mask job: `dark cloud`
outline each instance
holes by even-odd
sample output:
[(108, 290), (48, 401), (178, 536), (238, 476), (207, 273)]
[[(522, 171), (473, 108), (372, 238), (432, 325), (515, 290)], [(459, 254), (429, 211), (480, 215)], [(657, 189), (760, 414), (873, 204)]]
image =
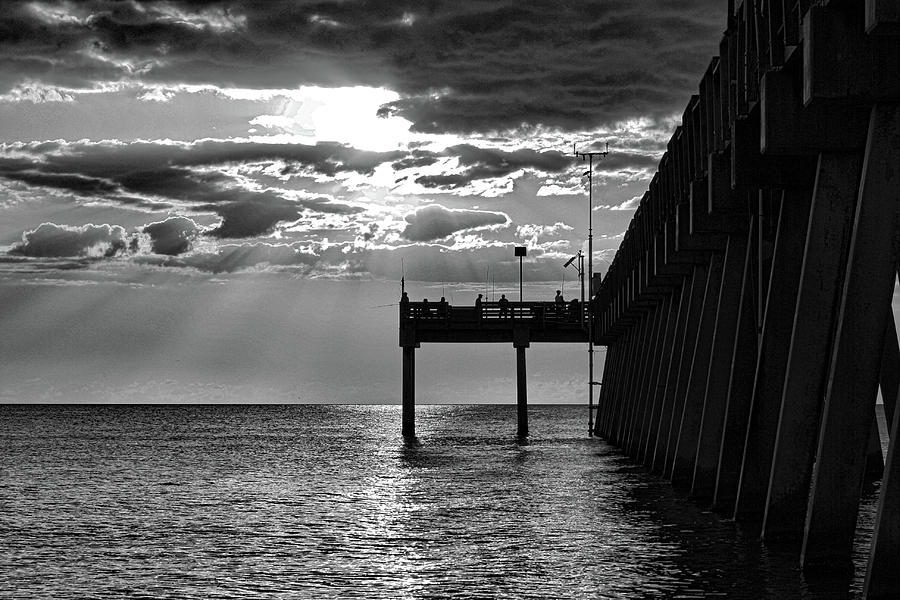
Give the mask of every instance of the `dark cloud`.
[(208, 233), (218, 237), (247, 237), (268, 233), (277, 222), (299, 218), (302, 211), (348, 214), (360, 209), (322, 199), (289, 199), (274, 190), (252, 191), (245, 190), (231, 177), (213, 169), (228, 165), (285, 162), (319, 173), (333, 175), (340, 171), (369, 173), (380, 164), (399, 159), (404, 153), (363, 151), (335, 143), (320, 143), (315, 145), (239, 143), (207, 140), (191, 144), (177, 144), (138, 142), (127, 144), (97, 143), (76, 143), (64, 146), (56, 144), (15, 144), (5, 148), (32, 154), (34, 158), (30, 160), (17, 156), (0, 156), (0, 177), (131, 205), (137, 204), (153, 208), (169, 208), (169, 200), (190, 203), (196, 210), (211, 211), (222, 217), (222, 224)]
[(252, 237), (270, 232), (278, 222), (296, 219), (300, 215), (297, 205), (272, 193), (259, 193), (245, 192), (237, 195), (239, 199), (229, 201), (219, 204), (210, 204), (199, 207), (217, 212), (223, 219), (219, 226), (209, 231), (209, 235), (221, 238), (241, 238)]
[(77, 174), (45, 173), (31, 170), (14, 171), (0, 172), (5, 178), (26, 183), (30, 185), (48, 187), (68, 190), (78, 194), (91, 195), (104, 195), (118, 192), (120, 188), (116, 184), (106, 180), (94, 177), (89, 177)]
[(124, 228), (108, 224), (98, 225), (89, 224), (77, 227), (48, 223), (44, 223), (35, 229), (24, 233), (22, 242), (11, 249), (11, 254), (18, 254), (33, 257), (75, 257), (79, 256), (102, 257), (111, 257), (124, 252), (127, 246), (127, 237)]
[[(185, 168), (235, 164), (284, 162), (326, 175), (350, 171), (368, 175), (380, 164), (400, 159), (404, 156), (404, 152), (377, 152), (361, 150), (334, 142), (321, 142), (314, 145), (294, 144), (272, 144), (234, 141), (204, 140), (192, 143), (173, 144), (149, 142), (136, 142), (125, 144), (98, 143), (92, 144), (72, 144), (55, 152), (45, 152), (35, 149), (45, 144), (25, 144), (16, 148), (42, 157), (43, 163), (39, 168), (44, 171), (71, 172), (97, 177), (122, 178), (127, 176), (131, 185), (142, 191), (143, 177), (152, 182), (154, 170), (164, 171), (169, 179), (175, 175), (196, 179), (197, 175)], [(173, 168), (182, 168), (177, 173)]]
[[(151, 223), (130, 233), (120, 226), (111, 224), (75, 226), (45, 223), (33, 230), (24, 233), (20, 244), (15, 245), (5, 257), (0, 257), (0, 262), (19, 261), (26, 258), (81, 258), (82, 262), (72, 263), (74, 268), (84, 268), (91, 259), (119, 257), (129, 257), (137, 263), (171, 267), (186, 267), (211, 272), (228, 272), (270, 266), (312, 266), (320, 259), (316, 254), (288, 244), (253, 243), (220, 245), (215, 252), (192, 252), (192, 244), (201, 230), (194, 221), (186, 217), (174, 216), (158, 222)], [(149, 237), (151, 255), (141, 244), (141, 235)], [(61, 268), (57, 262), (52, 268)]]
[(503, 176), (521, 168), (532, 168), (549, 172), (557, 172), (569, 167), (571, 163), (571, 157), (556, 151), (549, 151), (541, 152), (530, 149), (521, 149), (514, 151), (506, 151), (495, 149), (477, 147), (469, 144), (463, 144), (447, 148), (445, 154), (458, 156), (461, 165), (482, 167), (497, 174), (497, 176)]
[(595, 171), (617, 171), (646, 170), (652, 172), (656, 170), (658, 166), (661, 154), (648, 155), (625, 151), (615, 151), (596, 163), (594, 167)]
[(294, 202), (307, 209), (316, 212), (335, 214), (354, 214), (364, 211), (362, 208), (334, 202), (324, 197), (294, 200)]
[[(459, 174), (419, 176), (415, 181), (426, 187), (462, 187), (474, 180), (502, 177), (525, 168), (557, 173), (569, 167), (571, 159), (558, 152), (523, 149), (511, 151), (460, 144), (437, 153), (420, 150), (383, 152), (364, 151), (336, 143), (300, 144), (270, 144), (206, 140), (190, 144), (136, 142), (130, 143), (14, 144), (6, 148), (35, 156), (31, 161), (20, 156), (0, 157), (0, 177), (128, 204), (139, 204), (153, 208), (169, 208), (174, 201), (190, 204), (195, 210), (216, 212), (222, 219), (221, 224), (207, 233), (220, 238), (242, 238), (269, 233), (278, 222), (295, 220), (305, 211), (345, 214), (357, 212), (361, 209), (319, 198), (309, 199), (286, 198), (276, 190), (248, 191), (230, 176), (215, 169), (230, 165), (287, 163), (282, 170), (309, 171), (332, 176), (340, 172), (371, 173), (379, 164), (392, 163), (396, 169), (432, 164), (442, 157), (455, 157), (465, 170)], [(442, 231), (452, 224), (445, 219)]]
[(468, 144), (460, 144), (446, 149), (441, 155), (458, 158), (459, 164), (466, 169), (461, 173), (442, 175), (426, 175), (416, 178), (415, 182), (426, 187), (462, 187), (474, 180), (504, 177), (518, 170), (528, 168), (548, 172), (558, 172), (571, 167), (571, 158), (555, 151), (541, 152), (529, 149), (523, 149), (508, 151), (492, 148), (483, 148)]
[[(209, 191), (231, 182), (230, 178), (218, 172), (208, 173), (197, 173), (187, 168), (170, 166), (156, 168), (148, 161), (143, 171), (135, 164), (135, 170), (117, 170), (108, 164), (108, 177), (117, 183), (122, 189), (132, 193), (153, 195), (182, 200), (190, 200), (204, 197)], [(85, 168), (90, 169), (96, 166), (91, 164), (79, 165), (69, 161), (69, 168)], [(54, 168), (52, 161), (45, 168)]]
[(431, 153), (420, 151), (414, 151), (411, 156), (397, 161), (392, 164), (392, 169), (397, 170), (429, 166), (437, 162), (437, 159), (433, 153)]
[(403, 237), (411, 241), (423, 242), (443, 239), (458, 231), (494, 225), (500, 225), (508, 223), (509, 219), (505, 214), (485, 211), (448, 209), (439, 205), (430, 205), (419, 209), (405, 218), (408, 223), (403, 232)]
[(157, 222), (153, 222), (129, 234), (122, 226), (109, 224), (73, 226), (45, 222), (35, 229), (23, 233), (22, 242), (13, 246), (10, 251), (11, 256), (21, 256), (51, 258), (56, 257), (70, 257), (109, 258), (114, 256), (133, 255), (141, 252), (138, 232), (146, 235), (150, 243), (150, 249), (153, 253), (174, 256), (189, 251), (200, 230), (194, 221), (186, 217), (176, 216)]
[(451, 187), (455, 188), (465, 186), (473, 180), (478, 178), (478, 172), (470, 170), (468, 173), (462, 174), (436, 175), (431, 175), (421, 176), (415, 179), (415, 182), (425, 187), (433, 188), (446, 187)]
[(678, 113), (717, 46), (725, 23), (726, 3), (710, 0), (657, 2), (650, 0), (595, 0), (578, 3), (558, 3), (503, 1), (471, 3), (447, 2), (407, 3), (321, 1), (127, 2), (96, 0), (79, 3), (46, 3), (67, 18), (53, 17), (31, 3), (6, 1), (0, 25), (0, 92), (29, 81), (69, 87), (90, 87), (100, 82), (131, 80), (279, 89), (302, 84), (388, 86), (404, 96), (383, 110), (410, 118), (416, 130), (468, 132), (498, 130), (538, 124), (577, 130), (589, 129), (634, 116), (657, 118)]
[(163, 221), (152, 223), (144, 227), (142, 231), (150, 236), (152, 251), (157, 254), (174, 255), (181, 254), (191, 249), (192, 241), (199, 233), (199, 228), (194, 221), (185, 217), (171, 217)]

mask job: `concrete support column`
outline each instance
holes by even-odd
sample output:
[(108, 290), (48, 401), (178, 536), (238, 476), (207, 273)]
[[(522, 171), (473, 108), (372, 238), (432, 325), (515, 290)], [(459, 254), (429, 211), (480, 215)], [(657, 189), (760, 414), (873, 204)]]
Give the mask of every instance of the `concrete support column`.
[(868, 444), (866, 464), (866, 481), (876, 481), (882, 477), (884, 466), (884, 457), (882, 451), (877, 418), (873, 420)]
[(622, 417), (624, 410), (625, 399), (634, 364), (637, 347), (635, 340), (636, 332), (632, 326), (623, 336), (622, 341), (624, 348), (622, 367), (612, 394), (613, 409), (611, 415), (608, 440), (611, 444), (619, 445), (621, 441), (622, 429)]
[(663, 472), (664, 477), (671, 478), (673, 468), (676, 445), (685, 403), (694, 351), (701, 319), (705, 292), (710, 269), (709, 263), (695, 265), (692, 281), (691, 297), (679, 359), (678, 374), (670, 419), (663, 425), (665, 437)]
[(611, 443), (621, 447), (625, 436), (625, 425), (630, 405), (630, 395), (640, 354), (640, 344), (638, 339), (640, 334), (640, 327), (638, 323), (629, 328), (628, 339), (629, 358), (626, 363), (620, 388), (616, 395), (616, 415)]
[(677, 434), (671, 477), (674, 485), (691, 484), (696, 457), (696, 453), (710, 364), (710, 360), (724, 259), (723, 254), (712, 254), (702, 305), (699, 326), (695, 344), (692, 350), (692, 358), (681, 421), (673, 424)]
[(649, 425), (643, 450), (642, 464), (650, 468), (653, 463), (659, 429), (660, 417), (663, 407), (669, 366), (671, 361), (672, 350), (681, 308), (682, 287), (675, 288), (669, 300), (667, 320), (660, 349), (660, 353), (654, 385), (651, 391), (652, 402)]
[(635, 460), (642, 463), (645, 459), (647, 442), (654, 427), (654, 420), (658, 410), (656, 402), (658, 386), (659, 371), (662, 357), (665, 353), (664, 349), (665, 339), (672, 310), (673, 296), (668, 294), (663, 300), (659, 308), (659, 321), (657, 329), (657, 336), (654, 342), (653, 359), (646, 383), (647, 387), (644, 391), (646, 397), (645, 416), (637, 443)]
[(608, 345), (604, 362), (602, 380), (603, 384), (600, 388), (597, 400), (597, 405), (596, 416), (594, 426), (594, 436), (606, 437), (608, 433), (606, 428), (606, 424), (610, 403), (608, 390), (614, 384), (618, 367), (618, 354), (620, 345), (617, 341)]
[[(756, 262), (758, 236), (752, 236), (753, 243), (748, 243), (741, 286), (741, 299), (738, 311), (738, 326), (733, 342), (733, 350), (718, 460), (713, 501), (713, 508), (731, 516), (733, 512), (747, 422), (757, 355), (757, 334), (755, 318), (755, 293), (753, 282), (757, 271)], [(754, 224), (759, 225), (758, 217), (754, 217)]]
[(405, 346), (401, 349), (403, 354), (402, 375), (402, 435), (406, 437), (415, 437), (415, 346)]
[(888, 322), (885, 332), (885, 338), (883, 348), (881, 368), (880, 383), (886, 419), (889, 427), (892, 422), (897, 398), (900, 391), (900, 343), (898, 343), (898, 336), (893, 314), (888, 314)]
[(607, 347), (602, 379), (602, 384), (599, 389), (598, 400), (598, 417), (595, 421), (595, 435), (601, 436), (607, 439), (609, 434), (608, 424), (612, 401), (611, 396), (612, 387), (614, 386), (621, 368), (621, 353), (622, 345), (619, 338)]
[(763, 314), (763, 325), (750, 405), (749, 421), (743, 445), (741, 471), (735, 508), (735, 518), (760, 521), (763, 516), (780, 410), (792, 327), (797, 303), (797, 296), (810, 211), (810, 195), (805, 191), (794, 193), (785, 191), (781, 202), (774, 250)]
[(896, 560), (900, 553), (900, 449), (900, 411), (893, 411), (893, 419), (888, 421), (890, 440), (879, 499), (864, 588), (864, 598), (871, 599), (900, 597), (900, 572), (897, 568)]
[(866, 459), (866, 450), (873, 420), (887, 318), (890, 313), (900, 241), (900, 168), (900, 105), (874, 105), (872, 110), (847, 266), (830, 365), (815, 465), (808, 505), (801, 558), (804, 568), (819, 565), (837, 565), (849, 567)]
[(699, 500), (711, 500), (715, 486), (716, 473), (724, 420), (735, 338), (737, 329), (741, 294), (741, 283), (747, 248), (747, 235), (730, 235), (727, 245), (724, 261), (722, 281), (718, 299), (717, 315), (702, 415), (696, 450), (696, 459), (691, 490), (691, 495)]
[(819, 157), (794, 318), (775, 441), (775, 446), (770, 469), (762, 533), (765, 538), (788, 537), (799, 538), (802, 534), (827, 373), (827, 362), (823, 358), (829, 355), (839, 303), (839, 293), (849, 245), (862, 158), (854, 153), (823, 153)]
[(653, 452), (648, 454), (650, 471), (657, 473), (662, 472), (664, 465), (669, 429), (671, 422), (681, 355), (690, 306), (692, 301), (691, 294), (693, 287), (693, 275), (685, 278), (682, 286), (678, 312), (670, 348), (667, 350), (668, 364), (666, 368), (665, 387), (661, 398), (658, 424), (655, 439), (649, 440), (653, 447)]
[(643, 403), (642, 389), (647, 366), (651, 359), (652, 346), (651, 341), (655, 319), (655, 311), (646, 313), (641, 320), (639, 340), (638, 362), (635, 366), (633, 379), (629, 396), (629, 406), (622, 443), (622, 447), (626, 454), (633, 457), (632, 442), (637, 425), (642, 416), (641, 408)]
[(608, 442), (613, 434), (612, 426), (616, 405), (616, 394), (625, 369), (625, 356), (627, 348), (626, 335), (618, 338), (613, 346), (608, 349), (612, 359), (612, 367), (608, 373), (604, 371), (602, 392), (604, 410), (601, 434)]
[(648, 341), (648, 355), (638, 391), (638, 413), (628, 446), (628, 455), (635, 459), (639, 458), (649, 421), (651, 404), (650, 395), (652, 387), (651, 382), (655, 383), (654, 376), (655, 372), (654, 368), (660, 351), (659, 346), (660, 332), (664, 325), (668, 300), (661, 300), (653, 312), (653, 321), (651, 335)]
[(526, 368), (526, 346), (516, 346), (517, 358), (517, 436), (524, 437), (528, 435), (527, 391)]
[[(598, 437), (602, 436), (602, 430), (603, 406), (605, 394), (603, 385), (601, 385), (597, 391), (597, 395), (593, 400), (595, 409), (592, 434)], [(614, 344), (608, 344), (603, 362), (602, 381), (605, 385), (609, 373), (612, 368), (613, 360), (611, 353), (613, 352)]]

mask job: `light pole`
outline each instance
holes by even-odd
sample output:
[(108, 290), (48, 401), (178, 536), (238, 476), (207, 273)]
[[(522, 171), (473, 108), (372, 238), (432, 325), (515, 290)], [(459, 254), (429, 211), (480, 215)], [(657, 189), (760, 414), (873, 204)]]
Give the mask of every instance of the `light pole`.
[(577, 260), (578, 262), (575, 267), (580, 280), (580, 295), (581, 309), (579, 317), (579, 321), (584, 325), (584, 316), (585, 310), (584, 306), (585, 297), (584, 274), (584, 254), (580, 249), (577, 254), (572, 257), (564, 264), (564, 268), (571, 266)]
[[(608, 141), (604, 152), (578, 152), (573, 143), (573, 152), (576, 158), (589, 161), (589, 170), (584, 174), (588, 176), (589, 201), (588, 214), (588, 276), (589, 286), (593, 287), (593, 281), (592, 258), (593, 254), (592, 239), (592, 212), (593, 208), (592, 195), (592, 182), (593, 160), (595, 156), (601, 159), (608, 156)], [(595, 384), (593, 372), (593, 356), (594, 352), (593, 337), (593, 289), (591, 289), (589, 295), (589, 304), (591, 308), (588, 313), (588, 332), (589, 382), (589, 411), (588, 422), (589, 436), (593, 436), (593, 388)]]
[(519, 258), (520, 266), (519, 280), (520, 294), (520, 305), (523, 301), (523, 257), (525, 257), (527, 253), (527, 250), (525, 246), (516, 246), (514, 249), (514, 255)]

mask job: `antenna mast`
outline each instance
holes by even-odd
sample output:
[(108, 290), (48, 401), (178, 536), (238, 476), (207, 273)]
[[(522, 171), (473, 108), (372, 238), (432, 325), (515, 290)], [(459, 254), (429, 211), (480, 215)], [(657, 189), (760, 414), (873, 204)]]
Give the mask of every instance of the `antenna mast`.
[(588, 314), (588, 334), (589, 380), (589, 405), (588, 426), (589, 436), (593, 436), (593, 388), (595, 384), (593, 370), (593, 357), (594, 353), (593, 336), (593, 323), (594, 319), (592, 307), (593, 289), (593, 279), (592, 260), (593, 256), (592, 213), (593, 209), (592, 192), (592, 183), (593, 161), (595, 157), (599, 159), (605, 158), (609, 153), (607, 141), (605, 151), (591, 152), (579, 152), (573, 142), (573, 153), (575, 157), (589, 162), (589, 170), (584, 174), (588, 176), (589, 204), (588, 217), (588, 275), (589, 295), (588, 304), (590, 308)]

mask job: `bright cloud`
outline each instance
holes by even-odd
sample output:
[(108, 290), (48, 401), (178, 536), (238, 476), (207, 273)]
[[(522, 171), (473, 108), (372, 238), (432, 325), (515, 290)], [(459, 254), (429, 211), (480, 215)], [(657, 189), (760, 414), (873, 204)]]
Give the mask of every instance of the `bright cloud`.
[(127, 247), (127, 238), (124, 228), (107, 224), (76, 227), (44, 223), (35, 229), (24, 233), (21, 244), (14, 246), (11, 253), (34, 257), (112, 257), (125, 251)]

